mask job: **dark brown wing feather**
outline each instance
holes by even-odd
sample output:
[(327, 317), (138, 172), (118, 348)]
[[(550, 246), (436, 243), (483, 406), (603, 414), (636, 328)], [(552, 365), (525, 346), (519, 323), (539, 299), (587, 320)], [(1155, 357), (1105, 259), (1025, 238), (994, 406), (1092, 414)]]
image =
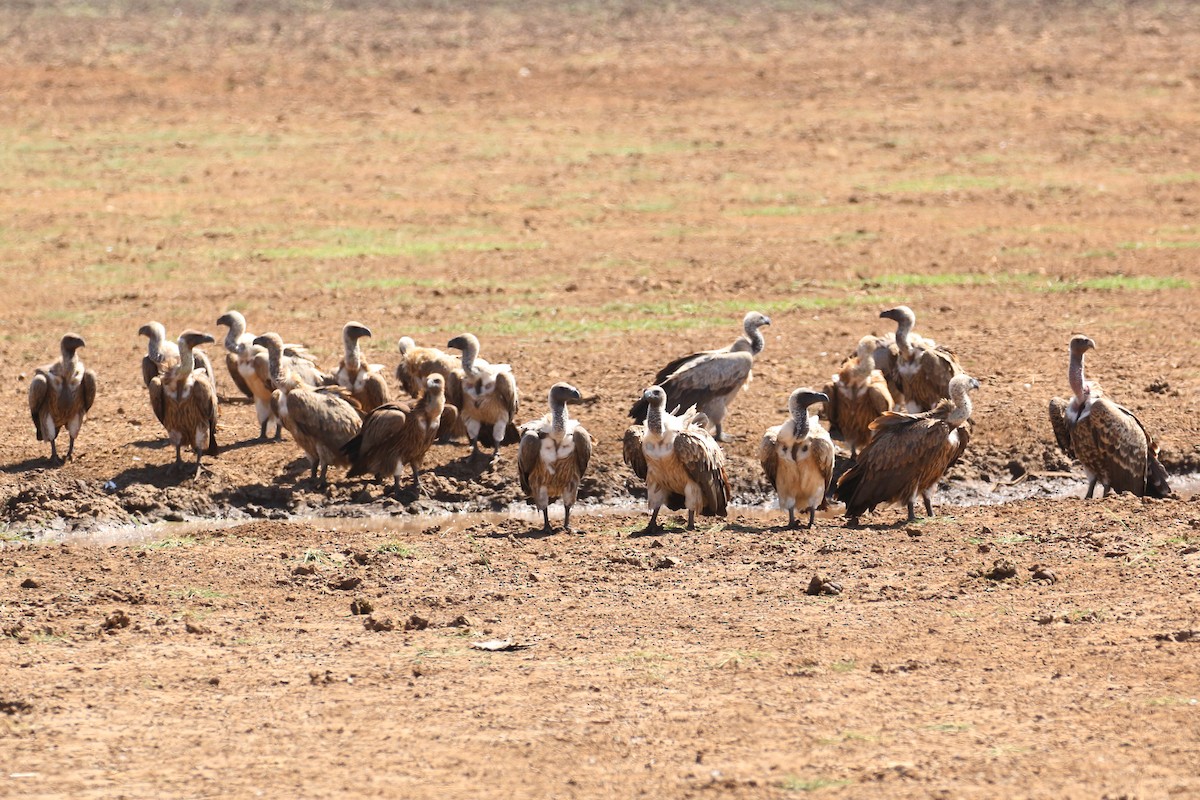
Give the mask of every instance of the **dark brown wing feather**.
[[(760, 463), (771, 485), (776, 486), (778, 470), (778, 459), (777, 440), (778, 428), (773, 428), (768, 430), (761, 440), (759, 448), (759, 457)], [(833, 394), (829, 395), (832, 399)]]
[(1074, 458), (1075, 454), (1071, 441), (1071, 427), (1067, 419), (1068, 401), (1056, 397), (1051, 399), (1049, 403), (1049, 418), (1056, 441), (1061, 450), (1070, 458)]
[(581, 480), (585, 474), (591, 459), (593, 450), (593, 443), (591, 435), (580, 425), (576, 425), (573, 435), (574, 445), (573, 452), (578, 476)]
[(235, 386), (241, 393), (247, 397), (253, 398), (253, 393), (247, 384), (244, 377), (240, 373), (238, 356), (234, 353), (228, 351), (225, 358), (227, 370)]
[(728, 499), (731, 492), (724, 466), (724, 458), (716, 442), (705, 432), (699, 429), (690, 428), (678, 433), (675, 438), (674, 452), (690, 478), (699, 485), (703, 493), (704, 501), (701, 513), (709, 515), (726, 516)]
[(522, 489), (528, 497), (532, 498), (532, 490), (529, 479), (540, 458), (541, 437), (537, 431), (529, 430), (521, 434), (517, 461), (519, 482)]
[(645, 480), (647, 475), (647, 464), (642, 446), (646, 430), (644, 425), (639, 424), (630, 426), (626, 431), (623, 437), (623, 457), (624, 463), (632, 468), (634, 472), (640, 479)]
[(89, 411), (94, 403), (96, 392), (96, 374), (91, 370), (85, 370), (81, 382), (80, 388), (82, 403), (82, 409), (85, 413)]

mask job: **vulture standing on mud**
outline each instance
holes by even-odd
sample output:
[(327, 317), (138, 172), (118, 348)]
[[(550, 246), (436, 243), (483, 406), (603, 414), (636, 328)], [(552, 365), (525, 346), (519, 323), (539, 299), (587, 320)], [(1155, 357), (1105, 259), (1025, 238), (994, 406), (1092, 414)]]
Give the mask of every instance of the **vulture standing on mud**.
[(779, 508), (788, 511), (788, 527), (798, 527), (795, 515), (797, 507), (809, 510), (808, 528), (813, 528), (815, 512), (823, 503), (832, 478), (834, 462), (834, 448), (830, 436), (820, 425), (815, 415), (809, 415), (808, 408), (817, 403), (828, 403), (828, 395), (800, 387), (791, 394), (788, 405), (791, 417), (788, 421), (767, 430), (760, 444), (759, 453), (760, 462), (769, 480), (777, 492)]
[(457, 413), (462, 405), (461, 360), (436, 348), (417, 346), (411, 337), (406, 336), (399, 338), (398, 345), (401, 359), (394, 373), (402, 388), (412, 397), (417, 398), (423, 393), (426, 378), (432, 374), (440, 374), (445, 380), (445, 400), (447, 412), (453, 407), (456, 416), (453, 422), (443, 421), (439, 438), (447, 438), (451, 435), (465, 435), (462, 418)]
[(164, 427), (175, 450), (175, 469), (182, 468), (181, 447), (186, 444), (196, 453), (196, 469), (193, 479), (198, 479), (202, 468), (202, 455), (206, 452), (214, 455), (217, 451), (215, 432), (218, 412), (217, 397), (210, 375), (197, 367), (192, 349), (204, 344), (212, 343), (216, 340), (210, 335), (193, 330), (186, 330), (178, 338), (179, 363), (163, 375), (154, 377), (149, 384), (150, 401), (155, 414)]
[(96, 382), (95, 373), (85, 368), (81, 360), (77, 358), (77, 350), (86, 344), (78, 334), (68, 333), (60, 341), (60, 360), (37, 368), (28, 389), (29, 406), (38, 441), (49, 441), (51, 446), (51, 463), (61, 463), (56, 448), (56, 438), (59, 430), (66, 426), (70, 441), (69, 448), (63, 463), (72, 459), (76, 438), (87, 413), (95, 400)]
[(273, 423), (275, 428), (274, 435), (277, 440), (282, 436), (282, 425), (271, 409), (271, 400), (274, 389), (266, 350), (254, 344), (254, 335), (245, 331), (246, 324), (242, 313), (230, 310), (217, 319), (216, 324), (229, 327), (224, 342), (227, 368), (240, 390), (252, 397), (260, 427), (260, 440), (268, 439), (268, 427)]
[(293, 436), (309, 458), (312, 478), (316, 479), (320, 470), (319, 487), (328, 488), (327, 472), (330, 465), (348, 465), (349, 461), (341, 448), (361, 430), (362, 419), (357, 403), (346, 389), (337, 385), (314, 387), (294, 375), (289, 359), (283, 356), (283, 341), (275, 332), (257, 336), (253, 343), (267, 351), (271, 377), (276, 388), (272, 396), (272, 411)]
[(570, 512), (576, 498), (580, 482), (587, 469), (592, 453), (592, 440), (590, 434), (575, 420), (568, 418), (567, 403), (579, 403), (582, 398), (578, 390), (570, 384), (559, 382), (549, 390), (550, 413), (540, 419), (526, 423), (520, 428), (521, 434), (518, 462), (519, 483), (527, 496), (543, 513), (544, 533), (552, 533), (548, 510), (550, 500), (561, 497), (564, 507), (564, 530), (570, 531)]
[(1050, 401), (1049, 416), (1058, 444), (1067, 455), (1077, 459), (1084, 468), (1089, 480), (1087, 497), (1091, 498), (1097, 483), (1101, 483), (1105, 497), (1111, 491), (1132, 493), (1138, 496), (1167, 497), (1172, 494), (1165, 469), (1158, 459), (1158, 445), (1133, 413), (1105, 397), (1099, 385), (1084, 379), (1084, 354), (1095, 347), (1094, 341), (1082, 334), (1071, 338), (1068, 377), (1073, 396), (1069, 402), (1056, 397)]
[(418, 495), (422, 489), (419, 474), (424, 458), (438, 434), (445, 405), (444, 396), (444, 380), (441, 375), (433, 374), (426, 378), (426, 389), (415, 403), (391, 402), (379, 405), (368, 414), (359, 433), (344, 444), (341, 449), (352, 465), (346, 477), (351, 478), (366, 474), (375, 474), (381, 481), (387, 476), (392, 476), (394, 493), (398, 498), (400, 493), (400, 478), (406, 466), (410, 467)]
[(871, 423), (872, 438), (860, 453), (857, 462), (839, 478), (835, 496), (846, 504), (846, 516), (853, 520), (884, 502), (902, 503), (906, 505), (910, 522), (915, 519), (915, 502), (922, 497), (927, 516), (933, 515), (931, 498), (939, 480), (961, 455), (969, 440), (969, 420), (972, 408), (969, 392), (979, 387), (979, 381), (965, 374), (958, 374), (950, 382), (950, 398), (928, 412), (913, 414), (888, 411)]
[(825, 387), (827, 415), (834, 430), (840, 431), (843, 440), (850, 448), (852, 458), (856, 458), (859, 448), (866, 445), (870, 437), (869, 424), (881, 414), (891, 409), (893, 401), (885, 377), (881, 371), (875, 368), (874, 355), (877, 343), (876, 337), (866, 336), (861, 339), (855, 355), (846, 361), (838, 374), (833, 376), (832, 383)]
[[(668, 408), (675, 409), (695, 407), (715, 426), (717, 441), (730, 441), (723, 431), (723, 422), (728, 406), (751, 378), (754, 359), (763, 349), (765, 341), (759, 329), (770, 324), (770, 318), (757, 312), (749, 312), (744, 319), (745, 335), (726, 348), (690, 354), (674, 360), (657, 373), (653, 384), (663, 387)], [(646, 419), (648, 403), (644, 394), (631, 408), (629, 416), (636, 421)]]
[(645, 533), (662, 532), (656, 519), (663, 503), (673, 510), (686, 507), (688, 511), (688, 530), (695, 530), (695, 514), (726, 517), (728, 500), (731, 492), (720, 447), (703, 425), (708, 421), (692, 407), (679, 417), (666, 410), (666, 393), (661, 386), (651, 386), (642, 394), (647, 407), (646, 423), (629, 426), (623, 438), (623, 459), (647, 485), (647, 500), (652, 514)]
[(938, 345), (932, 340), (911, 333), (916, 320), (914, 312), (908, 306), (898, 306), (880, 313), (880, 317), (896, 321), (895, 343), (897, 348), (897, 370), (900, 381), (900, 389), (906, 409), (912, 414), (930, 410), (949, 397), (949, 386), (951, 379), (963, 372), (954, 354), (946, 348)]
[(389, 392), (386, 380), (383, 376), (383, 365), (365, 363), (359, 344), (359, 338), (372, 336), (370, 329), (358, 322), (347, 322), (343, 329), (344, 355), (334, 375), (337, 384), (349, 390), (360, 405), (365, 414), (389, 401)]
[(458, 376), (462, 386), (462, 405), (460, 409), (460, 418), (471, 444), (473, 457), (479, 443), (493, 446), (493, 456), (497, 455), (502, 444), (513, 444), (520, 440), (513, 421), (519, 408), (519, 394), (515, 378), (508, 364), (491, 364), (478, 358), (479, 341), (473, 334), (465, 333), (449, 341), (447, 346), (462, 351), (461, 365)]
[[(177, 343), (167, 340), (165, 327), (157, 321), (152, 321), (140, 327), (138, 334), (148, 337), (147, 354), (142, 360), (142, 371), (144, 384), (147, 388), (154, 377), (164, 374), (179, 362), (179, 351)], [(207, 373), (215, 386), (215, 374), (208, 356), (202, 351), (193, 351), (196, 367)]]

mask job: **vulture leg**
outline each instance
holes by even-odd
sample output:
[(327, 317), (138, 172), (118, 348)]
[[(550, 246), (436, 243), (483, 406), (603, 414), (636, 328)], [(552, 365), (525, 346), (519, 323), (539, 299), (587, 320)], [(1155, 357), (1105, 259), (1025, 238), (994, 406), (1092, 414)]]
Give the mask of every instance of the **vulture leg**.
[(812, 529), (814, 525), (815, 521), (815, 508), (809, 508), (809, 519), (807, 527), (808, 529)]
[(175, 457), (174, 470), (178, 472), (182, 471), (182, 466), (183, 464), (181, 456), (181, 445), (176, 445), (175, 450)]
[(401, 493), (400, 478), (399, 474), (393, 475), (393, 495), (399, 500)]
[(570, 515), (571, 509), (569, 505), (566, 504), (564, 512), (564, 531), (569, 533), (572, 532), (569, 522)]
[(923, 498), (927, 517), (934, 517), (932, 509), (931, 499), (929, 495), (924, 495)]
[(73, 456), (73, 452), (75, 444), (75, 436), (71, 435), (69, 439), (69, 445), (67, 453), (64, 460), (64, 463), (72, 460)]
[(794, 508), (788, 508), (788, 528), (796, 528), (798, 527), (795, 516), (795, 512)]
[(1084, 499), (1092, 499), (1095, 486), (1097, 482), (1097, 478), (1093, 477), (1089, 482), (1087, 492)]
[(664, 530), (657, 520), (659, 509), (655, 508), (652, 512), (650, 520), (643, 534), (649, 535), (659, 533), (660, 533)]
[(715, 424), (716, 432), (715, 439), (719, 442), (724, 442), (726, 443), (734, 441), (734, 437), (724, 433), (722, 423), (719, 422)]
[(311, 463), (310, 480), (316, 480), (318, 474), (319, 460), (314, 460), (309, 463)]
[(908, 522), (912, 522), (916, 520), (915, 507), (913, 502), (909, 501), (907, 504), (907, 511), (908, 515), (907, 520)]
[(695, 530), (695, 514), (694, 510), (689, 509), (688, 513), (688, 517), (687, 530)]
[(421, 482), (417, 465), (413, 464), (410, 467), (413, 475), (414, 485), (418, 498), (422, 496), (429, 497), (431, 496), (429, 492)]
[(328, 493), (329, 488), (329, 484), (327, 476), (328, 467), (328, 463), (321, 463), (320, 478), (317, 486)]
[[(282, 440), (282, 424), (277, 421), (276, 428), (274, 437), (274, 441), (278, 442)], [(264, 426), (264, 434), (265, 432), (265, 424)]]
[(268, 422), (267, 420), (262, 420), (260, 427), (260, 434), (259, 439), (263, 441), (268, 440), (267, 430)]
[(193, 482), (198, 481), (202, 471), (202, 456), (203, 450), (199, 449), (196, 452), (196, 469), (193, 478)]
[(551, 534), (554, 532), (550, 522), (548, 510), (548, 506), (542, 508), (544, 522), (543, 531), (546, 534)]
[(51, 464), (55, 465), (63, 463), (61, 462), (57, 452), (55, 439), (51, 438), (50, 442), (51, 446)]

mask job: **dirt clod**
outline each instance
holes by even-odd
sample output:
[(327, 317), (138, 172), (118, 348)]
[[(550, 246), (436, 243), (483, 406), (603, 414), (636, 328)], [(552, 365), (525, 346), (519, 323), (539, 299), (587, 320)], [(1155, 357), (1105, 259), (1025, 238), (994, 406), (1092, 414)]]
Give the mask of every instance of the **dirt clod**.
[(374, 610), (374, 605), (367, 599), (362, 597), (353, 599), (350, 605), (350, 611), (352, 615), (370, 615)]
[(363, 621), (363, 625), (368, 631), (381, 632), (387, 632), (395, 630), (396, 626), (395, 622), (391, 618), (385, 617), (377, 617), (372, 615), (366, 617)]
[(130, 616), (123, 610), (115, 610), (106, 616), (101, 625), (102, 630), (113, 631), (129, 627), (131, 620)]
[(42, 585), (35, 579), (31, 577), (23, 580), (20, 585), (21, 588), (30, 589), (35, 589), (40, 587)]
[(429, 626), (429, 620), (416, 614), (411, 614), (404, 624), (404, 631), (418, 631), (427, 629)]
[(992, 581), (1004, 581), (1016, 577), (1017, 573), (1017, 568), (1012, 562), (1005, 559), (999, 559), (994, 562), (992, 567), (983, 573), (983, 577)]
[(819, 573), (814, 575), (810, 581), (806, 590), (806, 594), (815, 596), (824, 595), (838, 595), (842, 593), (842, 588), (841, 584), (833, 581)]

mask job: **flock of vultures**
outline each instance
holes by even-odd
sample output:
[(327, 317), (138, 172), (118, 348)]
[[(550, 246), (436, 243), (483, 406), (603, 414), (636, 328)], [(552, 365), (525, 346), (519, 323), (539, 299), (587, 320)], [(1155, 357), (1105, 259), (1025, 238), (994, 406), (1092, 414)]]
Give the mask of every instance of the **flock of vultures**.
[[(558, 382), (549, 391), (549, 414), (516, 427), (519, 395), (513, 367), (481, 359), (478, 338), (468, 332), (447, 342), (458, 356), (402, 338), (396, 377), (408, 398), (392, 399), (383, 365), (365, 363), (358, 341), (372, 332), (355, 321), (343, 326), (344, 354), (334, 373), (320, 371), (304, 347), (285, 343), (277, 333), (249, 334), (243, 314), (231, 310), (216, 321), (229, 329), (224, 341), (226, 368), (238, 389), (254, 401), (262, 439), (279, 438), (285, 427), (310, 460), (313, 479), (326, 488), (329, 466), (348, 466), (348, 477), (372, 475), (382, 482), (390, 476), (398, 495), (403, 471), (410, 470), (419, 493), (422, 461), (435, 441), (465, 436), (471, 444), (470, 459), (515, 443), (520, 484), (552, 531), (547, 505), (561, 498), (565, 527), (596, 442), (566, 408), (582, 398), (575, 386)], [(901, 305), (879, 315), (897, 323), (893, 334), (863, 337), (831, 383), (819, 390), (798, 387), (789, 397), (789, 417), (763, 434), (758, 456), (792, 528), (798, 525), (797, 511), (808, 511), (808, 526), (830, 497), (843, 502), (851, 523), (883, 503), (905, 504), (911, 521), (919, 499), (930, 516), (936, 484), (967, 448), (971, 427), (971, 393), (979, 388), (950, 350), (914, 332), (915, 314)], [(660, 508), (687, 509), (690, 530), (697, 514), (724, 516), (731, 493), (720, 443), (729, 439), (722, 426), (727, 410), (749, 379), (770, 318), (752, 311), (744, 317), (743, 334), (727, 347), (684, 355), (662, 368), (629, 412), (634, 421), (623, 437), (623, 459), (645, 483), (651, 516), (646, 532), (658, 532)], [(1155, 442), (1132, 412), (1108, 399), (1097, 384), (1084, 378), (1084, 358), (1095, 342), (1078, 334), (1069, 343), (1070, 400), (1052, 399), (1048, 413), (1059, 446), (1086, 469), (1090, 498), (1098, 482), (1109, 491), (1164, 497), (1171, 493)], [(185, 445), (195, 452), (195, 477), (201, 474), (203, 454), (215, 454), (218, 406), (213, 363), (198, 347), (216, 342), (211, 335), (188, 329), (171, 343), (161, 323), (151, 321), (138, 331), (149, 339), (141, 370), (152, 408), (175, 448), (175, 469), (184, 469), (181, 452)], [(79, 359), (80, 335), (62, 336), (60, 360), (37, 369), (29, 387), (29, 405), (38, 440), (50, 442), (52, 462), (59, 463), (56, 434), (65, 427), (70, 439), (67, 461), (97, 390), (95, 375)], [(843, 441), (854, 462), (833, 485), (835, 437)], [(809, 410), (821, 405), (829, 430)]]

